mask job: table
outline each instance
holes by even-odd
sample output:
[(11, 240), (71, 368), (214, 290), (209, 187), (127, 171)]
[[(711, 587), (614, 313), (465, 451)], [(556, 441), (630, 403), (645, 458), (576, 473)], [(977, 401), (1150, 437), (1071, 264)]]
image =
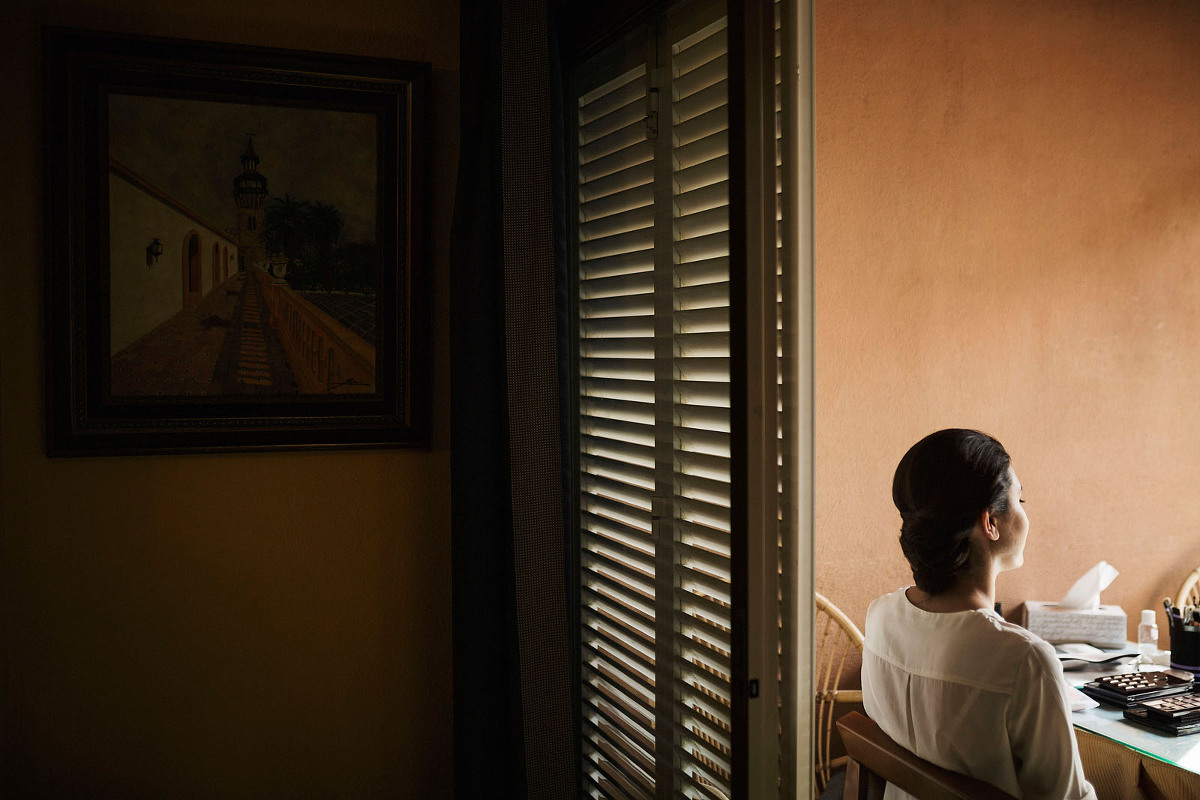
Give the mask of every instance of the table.
[[(1200, 734), (1177, 737), (1147, 729), (1124, 720), (1121, 710), (1105, 705), (1072, 713), (1084, 771), (1102, 800), (1200, 800)], [(1127, 666), (1104, 670), (1070, 671), (1063, 674), (1071, 685), (1077, 687), (1099, 675), (1131, 671), (1134, 667)]]

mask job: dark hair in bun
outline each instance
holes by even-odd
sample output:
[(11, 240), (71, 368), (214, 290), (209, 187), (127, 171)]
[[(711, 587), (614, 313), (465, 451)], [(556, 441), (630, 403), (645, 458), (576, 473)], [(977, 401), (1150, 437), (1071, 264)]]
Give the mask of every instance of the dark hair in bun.
[(951, 588), (959, 574), (969, 567), (971, 533), (980, 514), (985, 510), (1000, 515), (1009, 509), (1008, 496), (1011, 486), (1009, 454), (995, 438), (976, 430), (947, 429), (930, 434), (910, 448), (897, 466), (892, 487), (893, 501), (902, 517), (900, 541), (903, 552), (911, 567), (917, 588), (931, 596)]

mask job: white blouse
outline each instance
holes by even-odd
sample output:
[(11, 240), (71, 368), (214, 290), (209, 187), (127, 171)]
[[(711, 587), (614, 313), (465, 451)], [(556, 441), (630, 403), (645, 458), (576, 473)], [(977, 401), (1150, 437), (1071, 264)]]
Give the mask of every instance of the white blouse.
[[(1095, 800), (1095, 791), (1084, 775), (1071, 722), (1068, 689), (1052, 647), (1037, 636), (987, 610), (932, 614), (913, 606), (902, 589), (874, 600), (867, 611), (862, 676), (865, 711), (894, 741), (918, 755), (945, 768), (976, 777), (1024, 800)], [(907, 800), (910, 796), (889, 784), (884, 800)]]

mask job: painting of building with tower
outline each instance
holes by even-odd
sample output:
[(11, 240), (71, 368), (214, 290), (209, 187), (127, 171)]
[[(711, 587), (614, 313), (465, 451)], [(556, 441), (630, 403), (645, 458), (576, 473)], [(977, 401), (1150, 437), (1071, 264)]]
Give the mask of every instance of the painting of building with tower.
[[(115, 94), (109, 96), (109, 390), (114, 399), (373, 394), (376, 390), (376, 314), (380, 264), (375, 230), (376, 198), (374, 118), (369, 114)], [(269, 171), (258, 153), (269, 147)]]

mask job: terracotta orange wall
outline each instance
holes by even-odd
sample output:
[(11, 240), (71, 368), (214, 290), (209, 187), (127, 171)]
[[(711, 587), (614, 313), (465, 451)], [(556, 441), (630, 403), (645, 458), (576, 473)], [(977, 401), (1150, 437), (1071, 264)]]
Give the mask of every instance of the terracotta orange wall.
[(1135, 634), (1139, 609), (1158, 608), (1200, 561), (1200, 46), (1200, 7), (1189, 0), (1040, 2), (1036, 0), (818, 0), (816, 7), (817, 421), (817, 586), (861, 624), (870, 598), (912, 582), (897, 543), (899, 519), (889, 500), (892, 472), (908, 445), (937, 428), (960, 426), (987, 430), (1007, 445), (1023, 484), (1031, 528), (1024, 569), (1002, 576), (997, 592), (1008, 613), (1025, 599), (1059, 599), (1077, 575), (1104, 558), (1122, 572), (1101, 600), (1124, 606)]
[[(404, 0), (206, 0), (9, 0), (0, 25), (4, 119), (0, 134), (5, 191), (0, 192), (0, 524), (0, 670), (5, 702), (0, 718), (5, 763), (0, 796), (18, 774), (35, 776), (50, 796), (171, 797), (452, 797), (448, 379), (446, 254), (457, 154), (457, 4)], [(429, 451), (326, 452), (47, 460), (42, 449), (40, 29), (47, 24), (432, 61), (435, 123), (432, 194), (434, 435)]]

